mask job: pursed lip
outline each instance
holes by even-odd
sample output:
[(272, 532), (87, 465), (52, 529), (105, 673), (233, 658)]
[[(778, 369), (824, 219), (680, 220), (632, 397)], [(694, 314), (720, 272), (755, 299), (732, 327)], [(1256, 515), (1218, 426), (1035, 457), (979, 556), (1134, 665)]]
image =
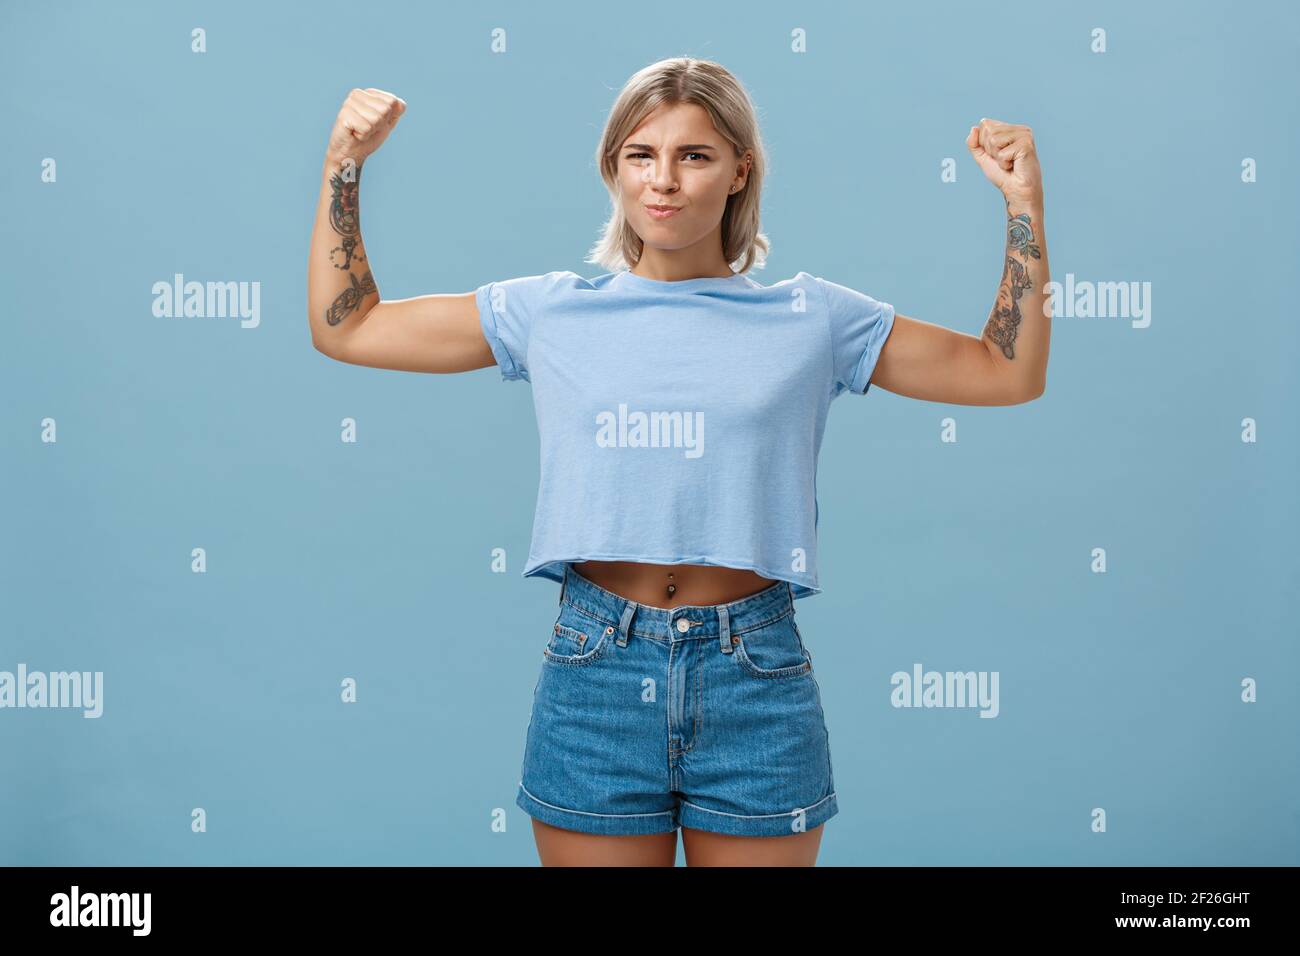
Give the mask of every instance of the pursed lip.
[(679, 206), (664, 204), (645, 204), (647, 208), (660, 211), (675, 210), (682, 207)]
[(681, 206), (663, 205), (652, 205), (646, 204), (644, 207), (648, 216), (654, 220), (665, 221), (675, 215), (680, 210)]

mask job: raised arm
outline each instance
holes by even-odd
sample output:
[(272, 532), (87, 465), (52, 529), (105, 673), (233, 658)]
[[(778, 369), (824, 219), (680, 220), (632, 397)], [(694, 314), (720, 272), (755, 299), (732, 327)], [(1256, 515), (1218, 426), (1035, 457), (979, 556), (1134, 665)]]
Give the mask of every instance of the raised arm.
[(1050, 277), (1043, 220), (1043, 189), (1031, 129), (986, 119), (968, 133), (967, 146), (984, 173), (1005, 195), (1007, 220), (1002, 274), (994, 306), (980, 337), (899, 315), (878, 359), (870, 382), (896, 394), (932, 401), (968, 405), (1006, 405), (1027, 402), (1044, 394), (1050, 337), (1050, 314), (1047, 289)]
[(377, 89), (353, 89), (344, 102), (331, 133), (322, 170), (321, 185), (308, 262), (308, 318), (313, 346), (327, 356), (351, 364), (408, 371), (445, 372), (469, 371), (496, 363), (481, 329), (474, 293), (433, 294), (399, 300), (382, 300), (372, 266), (366, 254), (360, 227), (360, 184), (363, 162), (382, 144), (406, 108), (403, 100)]

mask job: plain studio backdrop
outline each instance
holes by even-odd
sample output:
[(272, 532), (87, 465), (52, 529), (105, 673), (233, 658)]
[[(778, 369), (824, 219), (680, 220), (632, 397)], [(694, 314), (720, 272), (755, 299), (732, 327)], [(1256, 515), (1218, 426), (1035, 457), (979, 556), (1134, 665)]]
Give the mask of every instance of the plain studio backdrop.
[[(1003, 199), (970, 158), (963, 138), (983, 116), (1032, 126), (1043, 163), (1051, 278), (1149, 289), (1150, 314), (1055, 318), (1046, 395), (1027, 405), (978, 409), (907, 400), (878, 389), (833, 404), (819, 466), (821, 593), (797, 605), (824, 699), (841, 813), (828, 824), (821, 864), (1297, 864), (1297, 187), (1299, 18), (1293, 5), (1184, 3), (1063, 5), (695, 3), (674, 11), (603, 4), (5, 4), (0, 9), (0, 81), (7, 93), (0, 366), (0, 671), (103, 673), (102, 716), (67, 708), (0, 708), (0, 864), (534, 864), (529, 819), (513, 804), (531, 701), (559, 585), (523, 578), (539, 467), (530, 387), (490, 368), (446, 377), (345, 366), (312, 349), (305, 311), (306, 261), (327, 132), (350, 87), (379, 87), (405, 98), (409, 109), (361, 179), (362, 228), (383, 297), (469, 291), (486, 281), (563, 269), (600, 274), (583, 260), (609, 207), (592, 155), (613, 95), (637, 68), (682, 53), (720, 61), (756, 100), (772, 162), (762, 208), (773, 246), (764, 285), (807, 270), (894, 304), (900, 313), (979, 335), (996, 297), (1005, 240)], [(921, 669), (999, 675), (999, 710), (893, 707), (892, 674)], [(175, 278), (258, 290), (258, 319), (155, 315), (153, 286)]]

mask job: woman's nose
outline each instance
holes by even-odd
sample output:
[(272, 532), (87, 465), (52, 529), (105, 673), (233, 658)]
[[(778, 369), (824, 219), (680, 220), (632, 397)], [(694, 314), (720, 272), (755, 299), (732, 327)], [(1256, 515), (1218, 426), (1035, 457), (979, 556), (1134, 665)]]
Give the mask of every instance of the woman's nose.
[(643, 181), (659, 188), (667, 188), (673, 185), (671, 173), (666, 164), (659, 164), (651, 162), (647, 164), (643, 173)]

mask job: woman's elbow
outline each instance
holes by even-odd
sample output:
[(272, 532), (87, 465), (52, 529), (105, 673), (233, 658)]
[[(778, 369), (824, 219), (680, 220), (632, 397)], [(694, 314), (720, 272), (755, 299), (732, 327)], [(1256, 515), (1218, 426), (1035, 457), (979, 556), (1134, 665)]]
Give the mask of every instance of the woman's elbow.
[(1046, 375), (1045, 374), (1031, 382), (1024, 392), (1019, 403), (1026, 403), (1038, 399), (1045, 393), (1046, 383)]

